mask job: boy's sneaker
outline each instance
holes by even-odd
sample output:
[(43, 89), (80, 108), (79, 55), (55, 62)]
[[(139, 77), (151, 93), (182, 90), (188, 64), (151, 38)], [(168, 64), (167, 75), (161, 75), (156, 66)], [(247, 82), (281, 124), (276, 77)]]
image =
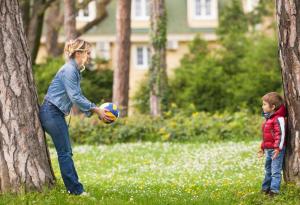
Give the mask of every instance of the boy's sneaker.
[(265, 190), (262, 189), (261, 192), (262, 193), (266, 195), (269, 195), (270, 194), (270, 190), (269, 189)]
[(270, 191), (269, 194), (270, 197), (274, 197), (280, 194), (278, 193), (277, 193)]

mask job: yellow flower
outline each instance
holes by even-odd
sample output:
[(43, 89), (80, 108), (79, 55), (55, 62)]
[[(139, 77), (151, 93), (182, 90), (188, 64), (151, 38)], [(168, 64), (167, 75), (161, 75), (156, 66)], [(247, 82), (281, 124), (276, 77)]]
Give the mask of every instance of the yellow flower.
[(161, 138), (163, 141), (166, 141), (170, 139), (170, 133), (166, 133), (162, 135)]

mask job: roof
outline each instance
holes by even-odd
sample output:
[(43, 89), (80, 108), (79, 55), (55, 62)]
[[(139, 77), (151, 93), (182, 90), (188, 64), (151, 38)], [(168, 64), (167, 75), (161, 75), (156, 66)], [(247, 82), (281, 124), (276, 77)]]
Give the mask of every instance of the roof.
[[(214, 33), (216, 28), (191, 28), (188, 26), (187, 13), (187, 0), (166, 0), (167, 16), (168, 16), (167, 29), (168, 34), (175, 34), (198, 33)], [(117, 0), (112, 0), (107, 7), (108, 15), (99, 25), (95, 26), (84, 35), (114, 35), (116, 32), (116, 6)], [(148, 34), (149, 30), (148, 28), (132, 28), (132, 34)], [(225, 0), (220, 0), (223, 1)]]

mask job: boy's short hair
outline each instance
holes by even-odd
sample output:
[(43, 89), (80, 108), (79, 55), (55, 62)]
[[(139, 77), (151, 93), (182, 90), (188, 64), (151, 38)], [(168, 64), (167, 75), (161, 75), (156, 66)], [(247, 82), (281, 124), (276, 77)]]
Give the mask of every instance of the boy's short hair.
[(273, 105), (275, 105), (275, 110), (277, 110), (284, 102), (283, 98), (276, 92), (272, 92), (265, 94), (262, 98), (262, 100), (268, 103), (272, 106)]

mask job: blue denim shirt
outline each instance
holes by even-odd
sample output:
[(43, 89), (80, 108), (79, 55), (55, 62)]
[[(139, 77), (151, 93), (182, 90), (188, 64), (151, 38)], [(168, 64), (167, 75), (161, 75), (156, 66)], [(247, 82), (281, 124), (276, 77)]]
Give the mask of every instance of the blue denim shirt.
[(65, 115), (69, 115), (72, 105), (74, 104), (83, 112), (88, 116), (90, 116), (91, 112), (90, 110), (96, 106), (95, 104), (90, 102), (86, 97), (84, 97), (81, 91), (80, 84), (81, 77), (79, 67), (74, 59), (70, 59), (67, 63), (64, 64), (56, 74), (49, 87), (46, 95), (45, 100), (49, 101), (60, 109)]

